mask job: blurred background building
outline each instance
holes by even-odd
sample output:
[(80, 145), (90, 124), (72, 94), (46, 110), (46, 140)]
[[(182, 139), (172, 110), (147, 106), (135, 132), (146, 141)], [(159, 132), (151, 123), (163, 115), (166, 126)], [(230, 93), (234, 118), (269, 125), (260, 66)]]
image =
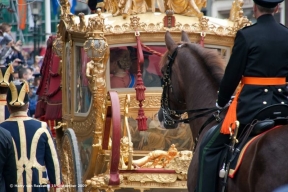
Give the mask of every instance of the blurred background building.
[[(40, 53), (40, 47), (44, 46), (49, 35), (56, 34), (57, 29), (57, 25), (59, 21), (59, 0), (0, 0), (0, 23), (5, 22), (13, 26), (12, 33), (15, 39), (22, 40), (24, 47), (31, 47)], [(203, 9), (204, 15), (220, 18), (228, 18), (233, 0), (207, 0), (207, 7)], [(90, 10), (87, 5), (87, 0), (69, 0), (72, 5), (71, 12), (75, 14), (82, 12), (88, 14)], [(274, 16), (280, 22), (288, 26), (288, 15), (287, 11), (288, 3), (283, 2), (281, 5), (281, 9), (279, 13)], [(252, 22), (256, 22), (253, 16), (253, 0), (244, 0), (244, 13)]]

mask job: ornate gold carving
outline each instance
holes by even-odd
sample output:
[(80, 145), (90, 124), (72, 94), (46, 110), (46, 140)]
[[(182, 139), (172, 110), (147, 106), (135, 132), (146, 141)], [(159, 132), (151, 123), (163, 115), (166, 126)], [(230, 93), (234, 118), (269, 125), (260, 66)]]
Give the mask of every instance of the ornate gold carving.
[(109, 181), (109, 175), (107, 174), (100, 174), (96, 176), (95, 175), (92, 179), (91, 177), (91, 180), (87, 180), (86, 179), (85, 184), (87, 184), (88, 188), (90, 186), (94, 188), (100, 188), (108, 185)]
[(178, 153), (177, 149), (176, 149), (174, 144), (172, 144), (168, 151), (156, 150), (151, 152), (146, 156), (142, 158), (137, 160), (133, 160), (132, 164), (138, 167), (161, 168), (165, 168), (170, 162)]
[[(125, 170), (128, 169), (128, 166), (127, 166), (129, 162), (129, 158), (130, 156), (132, 157), (131, 153), (133, 153), (133, 143), (131, 142), (129, 142), (129, 140), (127, 136), (125, 136), (121, 138), (120, 145), (120, 156), (119, 169)], [(129, 169), (133, 169), (133, 167), (130, 167)], [(132, 152), (131, 150), (132, 147)]]
[(111, 10), (112, 13), (114, 17), (122, 14), (123, 19), (127, 19), (126, 18), (131, 11), (132, 4), (132, 0), (119, 0), (118, 2), (114, 2), (114, 6)]
[(240, 11), (244, 11), (242, 9), (244, 3), (243, 0), (236, 0), (232, 2), (232, 6), (230, 12), (229, 20), (234, 21), (236, 21), (236, 19), (240, 18)]
[[(68, 192), (76, 192), (76, 188), (71, 187), (73, 188), (68, 187), (70, 185), (75, 185), (76, 182), (75, 173), (73, 158), (73, 150), (72, 152), (73, 145), (72, 147), (68, 137), (66, 136), (65, 135), (62, 139), (62, 148), (61, 153), (62, 151), (61, 159), (61, 163), (63, 182), (65, 183), (64, 190)], [(67, 187), (65, 187), (66, 185)]]
[(93, 17), (91, 17), (88, 19), (88, 23), (87, 30), (89, 32), (95, 32), (99, 31), (103, 32), (104, 28), (104, 18), (101, 14), (101, 10), (99, 9), (97, 9), (97, 15)]
[[(115, 34), (131, 32), (135, 32), (135, 30), (147, 32), (156, 32), (175, 31), (180, 32), (184, 30), (190, 33), (198, 33), (205, 32), (208, 34), (214, 34), (224, 36), (234, 36), (239, 29), (252, 23), (244, 16), (242, 8), (243, 4), (243, 0), (234, 0), (230, 14), (230, 21), (235, 23), (223, 22), (223, 25), (219, 25), (212, 21), (212, 22), (199, 11), (201, 8), (206, 6), (206, 0), (169, 0), (168, 4), (172, 10), (176, 13), (189, 16), (196, 15), (200, 21), (197, 22), (193, 21), (189, 24), (189, 19), (185, 20), (183, 17), (179, 20), (176, 16), (177, 22), (175, 27), (169, 28), (164, 27), (164, 22), (141, 22), (140, 15), (130, 17), (130, 23), (121, 21), (119, 25), (118, 19), (114, 24), (104, 23), (104, 18), (101, 14), (101, 9), (97, 10), (97, 16), (89, 17), (87, 24), (86, 22), (84, 14), (80, 14), (77, 17), (65, 9), (70, 6), (69, 2), (63, 0), (61, 10), (62, 10), (61, 15), (67, 24), (67, 30), (72, 32), (86, 33), (92, 33), (96, 31), (102, 31), (106, 35), (110, 33)], [(147, 3), (142, 0), (138, 0), (132, 4), (132, 0), (125, 0), (117, 2), (114, 0), (106, 1), (107, 10), (115, 16), (121, 14), (125, 17), (130, 14), (134, 14), (143, 13), (142, 7), (142, 3)], [(162, 7), (162, 0), (157, 0), (158, 8)], [(105, 18), (109, 21), (114, 19), (109, 17)], [(146, 13), (150, 18), (153, 13)], [(156, 1), (152, 0), (152, 8)], [(164, 12), (167, 10), (163, 10), (160, 12)], [(114, 5), (118, 3), (118, 6)]]
[(170, 10), (171, 8), (174, 12), (175, 13), (187, 16), (196, 16), (199, 18), (200, 18), (204, 15), (203, 14), (200, 10), (204, 7), (206, 7), (206, 0), (168, 0), (167, 4)]
[(177, 174), (173, 174), (157, 173), (134, 173), (136, 174), (132, 174), (127, 177), (127, 180), (131, 182), (136, 181), (143, 183), (149, 182), (166, 183), (172, 183), (176, 181), (177, 179)]
[(168, 169), (176, 170), (175, 171), (177, 174), (178, 172), (178, 179), (183, 180), (187, 180), (187, 174), (189, 166), (191, 162), (193, 156), (192, 151), (184, 150), (186, 151), (180, 151), (174, 159), (170, 161), (170, 163), (165, 167)]
[[(122, 16), (125, 20), (130, 13), (133, 14), (142, 14), (147, 12), (148, 8), (147, 4), (145, 0), (134, 0), (136, 1), (128, 0), (121, 0), (117, 2), (113, 1), (108, 1), (107, 3), (111, 6), (106, 6), (108, 11), (112, 13), (114, 17), (115, 16), (122, 15)], [(203, 14), (200, 10), (204, 7), (206, 7), (206, 0), (169, 0), (167, 3), (169, 9), (173, 9), (175, 13), (188, 16), (194, 16), (201, 17), (204, 15)], [(157, 4), (158, 9), (159, 8), (160, 12), (164, 13), (166, 11), (165, 8), (164, 1), (162, 0), (156, 0)], [(151, 0), (151, 11), (155, 13), (155, 0)]]
[(133, 166), (132, 168), (133, 150), (133, 145), (131, 136), (130, 131), (129, 123), (128, 122), (128, 118), (130, 102), (130, 96), (131, 95), (127, 94), (125, 99), (124, 110), (124, 124), (123, 137), (121, 138), (120, 145), (120, 156), (119, 169), (126, 169), (130, 170), (134, 168)]
[[(145, 97), (145, 101), (143, 103), (143, 107), (146, 108), (155, 108), (159, 109), (161, 105), (161, 93), (157, 94), (155, 94), (152, 96), (146, 95)], [(131, 101), (130, 100), (130, 105), (129, 109), (134, 108), (139, 108), (139, 103), (136, 99), (136, 97), (135, 95), (131, 95), (130, 97)], [(121, 97), (119, 98), (120, 102), (120, 106), (123, 107), (125, 102), (125, 97)]]
[(67, 30), (73, 31), (77, 30), (77, 25), (75, 21), (75, 15), (74, 15), (71, 13), (69, 13), (67, 19), (64, 20), (67, 22), (68, 26)]
[(77, 26), (77, 30), (84, 33), (85, 31), (86, 33), (86, 29), (85, 14), (84, 13), (80, 13), (78, 14), (79, 18), (79, 22)]
[(140, 27), (140, 21), (139, 23), (140, 19), (140, 18), (136, 16), (134, 16), (130, 18), (130, 24), (131, 28), (135, 30)]
[(250, 26), (252, 23), (247, 17), (243, 15), (243, 11), (242, 9), (239, 13), (239, 18), (236, 19), (234, 25), (234, 30), (237, 31), (242, 28), (248, 26)]
[(86, 137), (92, 134), (92, 133), (95, 129), (96, 121), (95, 116), (96, 118), (96, 109), (92, 108), (91, 109), (89, 115), (88, 114), (87, 118), (83, 119), (80, 121), (74, 121), (73, 124), (73, 129), (76, 135), (81, 138), (82, 137)]
[(70, 12), (71, 5), (70, 4), (68, 0), (60, 0), (60, 18), (64, 20), (68, 18), (67, 17)]
[(142, 14), (147, 12), (148, 8), (147, 4), (146, 4), (145, 0), (135, 0), (133, 1), (132, 14)]
[(243, 0), (237, 0), (233, 1), (231, 10), (230, 11), (230, 15), (229, 20), (234, 21), (234, 25), (233, 27), (235, 32), (244, 27), (247, 26), (251, 25), (253, 23), (245, 16), (244, 15), (243, 8), (243, 4), (244, 4)]
[(91, 61), (87, 63), (86, 70), (86, 77), (88, 78), (89, 82), (89, 88), (92, 93), (96, 91), (99, 88), (105, 88), (106, 86), (105, 76), (105, 72), (106, 68), (102, 61), (99, 62), (91, 60)]
[(214, 34), (224, 36), (235, 36), (236, 33), (238, 28), (236, 28), (232, 26), (226, 26), (216, 25), (212, 23), (210, 23), (209, 18), (205, 17), (201, 17), (199, 18), (199, 22), (191, 23), (184, 23), (176, 22), (175, 27), (167, 28), (169, 27), (164, 27), (164, 26), (163, 22), (152, 23), (148, 23), (140, 22), (140, 18), (134, 15), (131, 19), (131, 23), (125, 23), (121, 25), (116, 25), (114, 26), (107, 24), (104, 30), (105, 35), (110, 33), (115, 34), (120, 34), (130, 32), (134, 32), (136, 28), (138, 31), (151, 32), (164, 32), (168, 30), (171, 31), (176, 32), (180, 32), (183, 30), (187, 31), (189, 33), (198, 33), (205, 32), (208, 34)]

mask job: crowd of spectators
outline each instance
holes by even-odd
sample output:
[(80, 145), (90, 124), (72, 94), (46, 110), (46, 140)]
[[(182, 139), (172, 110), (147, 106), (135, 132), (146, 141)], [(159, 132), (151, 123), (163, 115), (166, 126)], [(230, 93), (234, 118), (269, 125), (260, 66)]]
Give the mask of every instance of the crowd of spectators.
[(13, 39), (11, 32), (11, 25), (3, 22), (0, 26), (0, 67), (6, 66), (12, 62), (14, 68), (14, 72), (13, 76), (15, 81), (25, 80), (29, 83), (30, 87), (29, 100), (30, 105), (29, 106), (29, 112), (30, 116), (34, 116), (37, 101), (37, 97), (36, 92), (38, 87), (40, 83), (40, 69), (43, 61), (43, 57), (37, 55), (33, 58), (34, 53), (30, 50), (26, 50), (22, 48), (23, 44), (20, 40)]

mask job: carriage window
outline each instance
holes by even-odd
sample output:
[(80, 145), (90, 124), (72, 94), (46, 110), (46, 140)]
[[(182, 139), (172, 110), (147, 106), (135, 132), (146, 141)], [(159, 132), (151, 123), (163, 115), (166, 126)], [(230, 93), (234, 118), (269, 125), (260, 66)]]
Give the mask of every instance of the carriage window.
[[(137, 49), (133, 46), (123, 46), (121, 47), (110, 48), (110, 86), (113, 90), (113, 88), (135, 88), (137, 81), (137, 74), (138, 70), (137, 61)], [(161, 87), (161, 74), (159, 64), (160, 59), (160, 55), (153, 55), (152, 53), (143, 50), (144, 61), (143, 65), (141, 65), (140, 69), (142, 74), (142, 78), (145, 86), (148, 87)], [(152, 49), (162, 54), (165, 52), (166, 48), (163, 46), (148, 46)]]
[(76, 63), (75, 68), (76, 66), (75, 73), (75, 86), (76, 84), (75, 91), (75, 112), (78, 113), (85, 113), (89, 110), (91, 102), (91, 93), (88, 87), (88, 81), (86, 77), (86, 65), (89, 61), (87, 57), (87, 55), (82, 46), (76, 46), (75, 61)]
[(67, 113), (70, 113), (71, 107), (71, 99), (68, 98), (71, 98), (71, 57), (70, 59), (71, 55), (71, 49), (70, 44), (68, 41), (65, 46), (65, 52), (66, 56), (65, 60), (66, 64), (66, 93)]
[(153, 117), (148, 117), (147, 122), (147, 131), (139, 131), (138, 128), (137, 120), (133, 118), (128, 118), (128, 122), (134, 150), (148, 151), (159, 150), (168, 150), (171, 145), (174, 143), (178, 151), (188, 150), (192, 150), (193, 146), (193, 140), (191, 130), (189, 124), (180, 123), (176, 129), (167, 129), (161, 128), (158, 118), (156, 113)]

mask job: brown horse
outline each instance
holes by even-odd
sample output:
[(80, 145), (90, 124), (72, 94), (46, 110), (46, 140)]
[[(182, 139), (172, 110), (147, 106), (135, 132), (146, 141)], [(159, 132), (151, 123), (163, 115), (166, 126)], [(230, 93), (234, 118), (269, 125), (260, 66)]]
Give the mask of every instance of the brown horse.
[[(175, 43), (169, 32), (166, 32), (165, 41), (168, 51), (163, 57), (161, 63), (164, 80), (168, 78), (171, 83), (166, 84), (163, 89), (162, 98), (162, 106), (158, 113), (160, 122), (164, 120), (164, 124), (166, 128), (175, 128), (180, 117), (179, 113), (188, 109), (214, 108), (217, 97), (217, 91), (224, 72), (225, 66), (223, 61), (218, 54), (212, 50), (203, 48), (199, 45), (190, 43), (189, 39), (186, 33), (182, 32), (181, 44)], [(278, 187), (288, 183), (288, 173), (287, 169), (288, 165), (288, 146), (287, 142), (288, 134), (288, 126), (285, 125), (259, 137), (247, 149), (246, 154), (238, 171), (232, 180), (230, 177), (225, 191), (232, 192), (271, 192)], [(199, 145), (197, 145), (188, 172), (188, 188), (189, 192), (194, 192), (197, 184), (198, 159)], [(188, 112), (189, 122), (194, 141), (198, 135), (201, 126), (207, 120), (208, 116), (201, 117), (196, 119), (192, 118), (192, 114)], [(199, 137), (199, 144), (205, 132), (215, 124), (215, 121), (204, 128)], [(177, 121), (174, 124), (168, 121), (172, 119)], [(169, 73), (167, 78), (167, 71)], [(162, 119), (166, 116), (166, 119)]]

